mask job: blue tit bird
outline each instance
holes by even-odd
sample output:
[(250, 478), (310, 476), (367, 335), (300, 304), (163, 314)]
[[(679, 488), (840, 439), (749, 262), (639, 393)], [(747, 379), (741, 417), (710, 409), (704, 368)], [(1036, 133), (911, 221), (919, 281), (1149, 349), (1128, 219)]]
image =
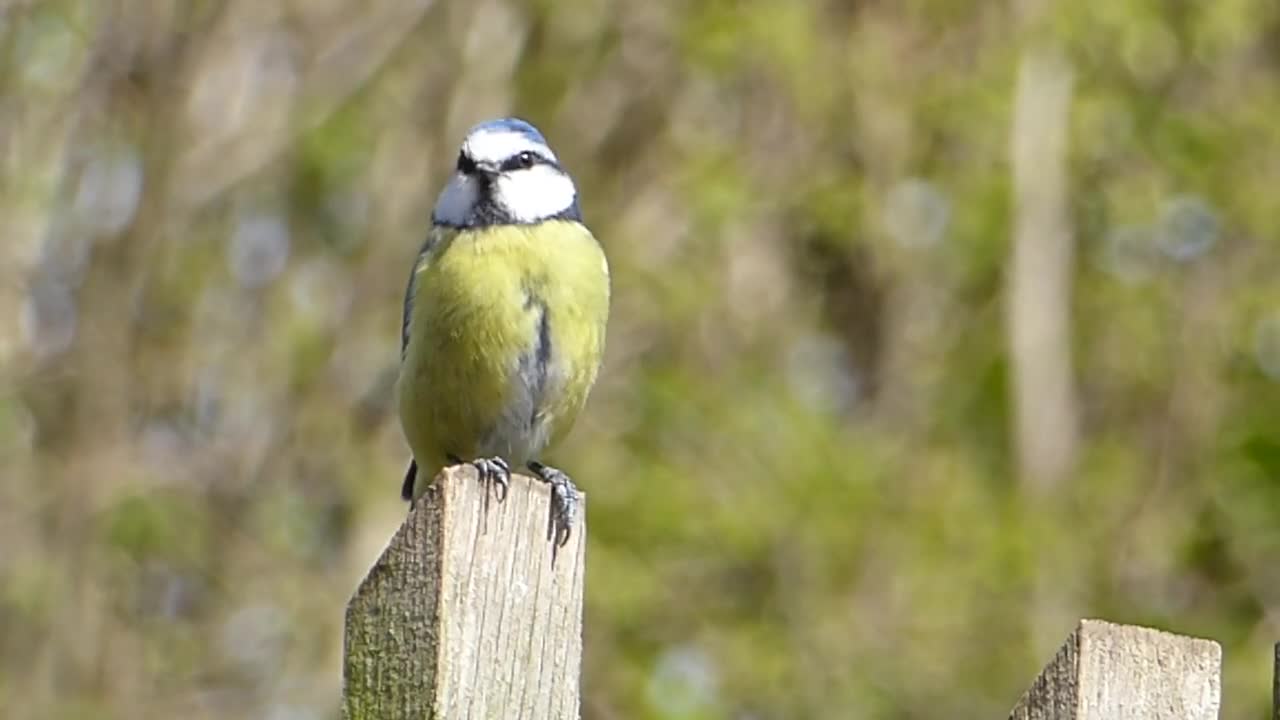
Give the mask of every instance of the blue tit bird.
[(434, 475), (447, 464), (471, 463), (500, 500), (505, 497), (512, 467), (525, 466), (553, 489), (547, 534), (557, 548), (567, 542), (579, 496), (567, 474), (540, 462), (542, 453), (565, 437), (583, 406), (601, 365), (610, 300), (609, 270), (602, 247), (583, 223), (576, 187), (539, 131), (523, 120), (507, 118), (485, 122), (470, 129), (462, 145), (453, 174), (437, 199), (429, 234), (417, 258), (405, 293), (398, 401), (402, 428), (413, 455), (401, 489), (405, 500), (416, 501)]

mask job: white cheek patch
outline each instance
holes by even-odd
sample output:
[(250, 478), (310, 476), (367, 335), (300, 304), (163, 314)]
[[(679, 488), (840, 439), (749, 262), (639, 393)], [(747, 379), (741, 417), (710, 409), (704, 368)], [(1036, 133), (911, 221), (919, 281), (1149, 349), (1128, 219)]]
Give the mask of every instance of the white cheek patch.
[(435, 221), (446, 225), (461, 226), (466, 222), (479, 198), (479, 193), (474, 180), (460, 173), (454, 173), (450, 181), (439, 195), (433, 215)]
[(531, 168), (505, 173), (497, 179), (495, 200), (516, 222), (531, 223), (557, 215), (570, 207), (576, 198), (576, 189), (571, 179), (557, 168), (546, 165), (536, 165)]
[(546, 145), (518, 132), (503, 130), (482, 130), (473, 133), (465, 140), (464, 153), (476, 162), (499, 164), (504, 160), (526, 151), (538, 153), (554, 161), (556, 157)]

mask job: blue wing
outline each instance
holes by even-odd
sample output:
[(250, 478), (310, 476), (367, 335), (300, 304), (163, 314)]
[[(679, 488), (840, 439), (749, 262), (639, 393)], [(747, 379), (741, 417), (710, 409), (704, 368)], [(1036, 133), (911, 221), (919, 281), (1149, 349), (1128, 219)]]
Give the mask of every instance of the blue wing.
[(432, 228), (422, 246), (412, 268), (405, 292), (403, 308), (401, 342), (401, 361), (403, 362), (409, 340), (412, 320), (413, 306), (417, 292), (419, 275), (428, 263), (430, 254), (438, 239), (439, 235), (437, 228)]
[[(410, 336), (413, 308), (417, 292), (419, 275), (429, 262), (430, 254), (439, 237), (438, 228), (433, 228), (429, 233), (418, 254), (413, 265), (405, 291), (403, 307), (401, 342), (401, 362), (403, 363)], [(411, 459), (402, 484), (401, 496), (405, 501), (412, 501), (414, 493), (417, 471), (416, 460)]]

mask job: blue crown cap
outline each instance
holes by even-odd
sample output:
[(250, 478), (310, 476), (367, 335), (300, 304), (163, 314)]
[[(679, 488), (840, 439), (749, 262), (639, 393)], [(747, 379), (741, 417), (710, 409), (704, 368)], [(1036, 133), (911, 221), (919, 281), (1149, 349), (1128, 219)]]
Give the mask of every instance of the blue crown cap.
[(540, 132), (531, 124), (521, 119), (512, 117), (489, 120), (476, 125), (468, 132), (468, 136), (481, 132), (508, 132), (520, 134), (531, 140), (546, 146), (547, 142)]

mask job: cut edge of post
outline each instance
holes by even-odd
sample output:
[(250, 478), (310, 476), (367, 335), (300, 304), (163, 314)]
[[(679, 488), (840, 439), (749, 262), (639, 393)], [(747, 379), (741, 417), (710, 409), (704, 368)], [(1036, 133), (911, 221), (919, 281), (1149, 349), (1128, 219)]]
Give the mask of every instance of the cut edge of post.
[(1178, 719), (1206, 720), (1217, 718), (1221, 701), (1221, 645), (1210, 639), (1193, 637), (1147, 627), (1118, 624), (1098, 619), (1082, 619), (1010, 712), (1010, 720), (1094, 720), (1114, 716), (1118, 709), (1129, 711), (1129, 716), (1153, 720)]

